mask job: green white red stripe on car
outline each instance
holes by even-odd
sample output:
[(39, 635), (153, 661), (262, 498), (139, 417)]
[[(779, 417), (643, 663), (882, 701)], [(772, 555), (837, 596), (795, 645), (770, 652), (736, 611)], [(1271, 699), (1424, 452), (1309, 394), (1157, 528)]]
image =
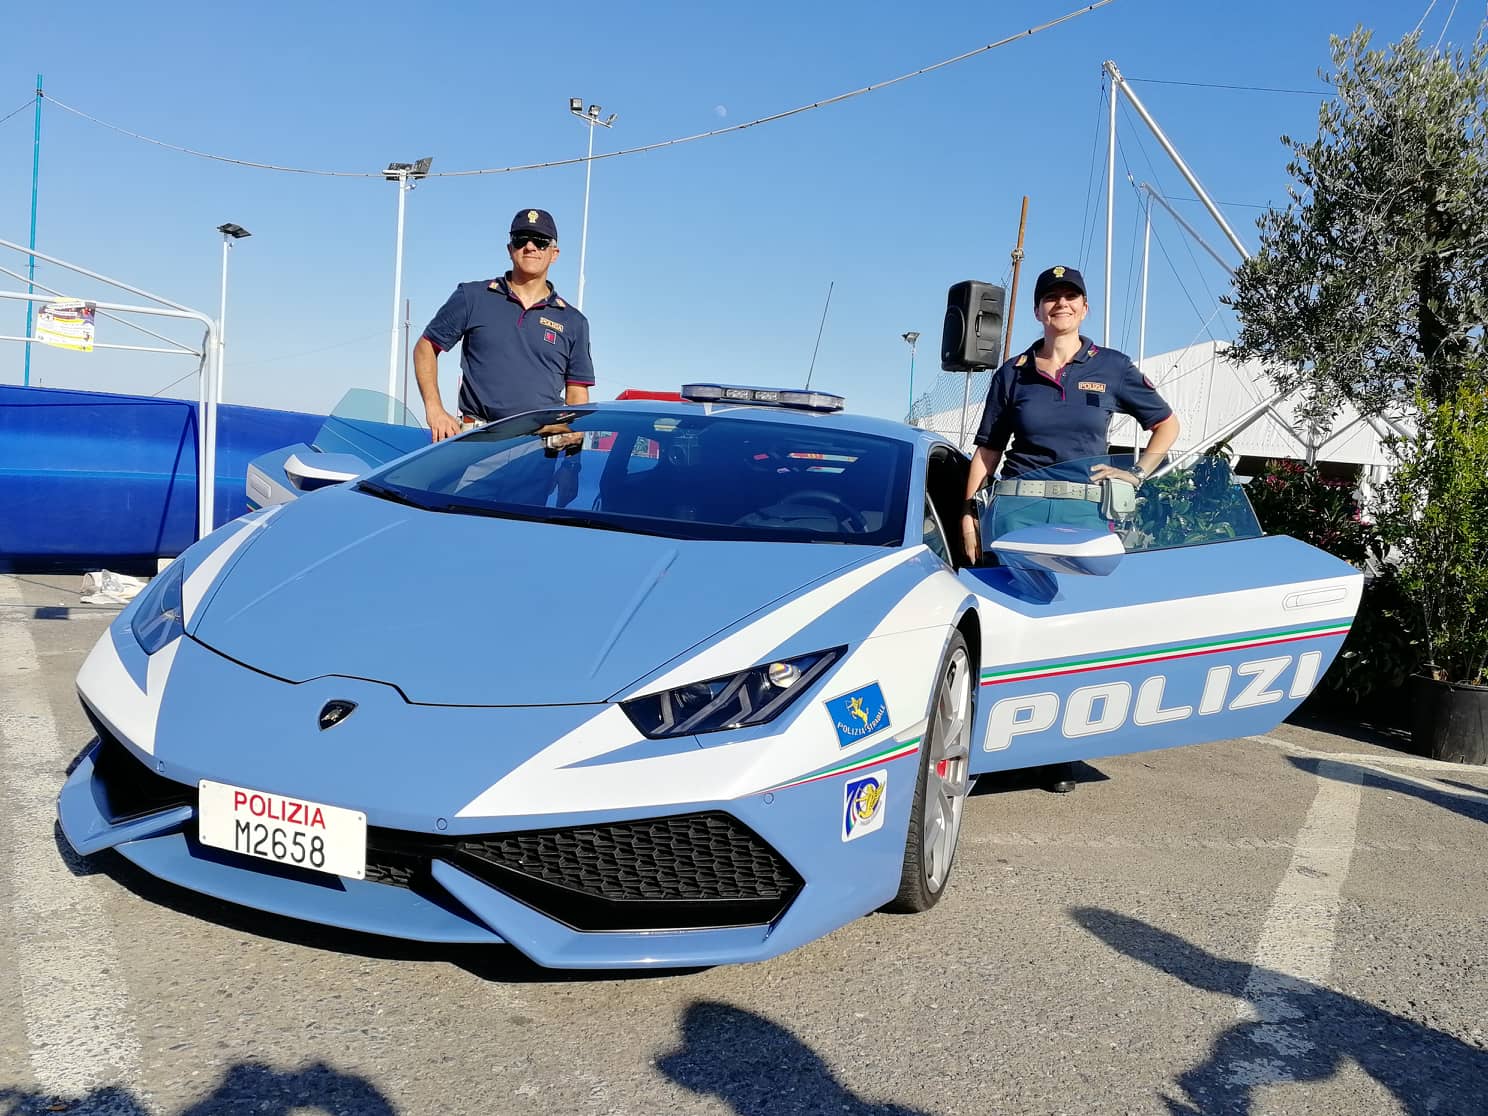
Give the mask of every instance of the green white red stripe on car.
[(1319, 638), (1343, 637), (1350, 630), (1351, 621), (1336, 621), (1262, 634), (1196, 642), (1141, 652), (1127, 652), (1089, 658), (1059, 661), (1035, 667), (984, 670), (981, 674), (981, 685), (985, 687), (1011, 682), (1026, 681), (1120, 667), (1126, 667), (1251, 649)]
[(906, 741), (896, 741), (888, 747), (870, 754), (857, 756), (843, 762), (793, 781), (783, 783), (766, 788), (762, 793), (772, 793), (847, 774), (916, 754), (924, 736), (916, 736)]

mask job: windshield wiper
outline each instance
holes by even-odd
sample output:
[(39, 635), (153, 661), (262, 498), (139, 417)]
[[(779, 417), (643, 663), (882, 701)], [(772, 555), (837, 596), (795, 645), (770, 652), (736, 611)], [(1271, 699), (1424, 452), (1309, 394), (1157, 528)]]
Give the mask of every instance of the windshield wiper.
[(378, 498), (424, 510), (445, 510), (432, 508), (427, 504), (413, 498), (400, 491), (371, 480), (363, 480), (357, 483), (356, 489)]
[(674, 532), (660, 531), (637, 527), (625, 522), (597, 518), (579, 513), (568, 513), (561, 509), (545, 508), (533, 511), (503, 509), (461, 502), (455, 502), (443, 505), (433, 510), (459, 514), (468, 514), (486, 517), (576, 526), (624, 533), (662, 537), (677, 537)]

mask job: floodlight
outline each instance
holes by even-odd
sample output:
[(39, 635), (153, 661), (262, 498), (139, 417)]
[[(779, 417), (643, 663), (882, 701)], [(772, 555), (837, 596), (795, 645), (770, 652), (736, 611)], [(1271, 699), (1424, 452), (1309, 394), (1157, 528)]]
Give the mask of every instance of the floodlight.
[(583, 107), (583, 103), (582, 98), (573, 97), (569, 99), (570, 111), (574, 113), (582, 113)]
[(252, 234), (242, 226), (232, 223), (225, 223), (217, 227), (217, 230), (227, 236), (237, 239), (248, 237)]

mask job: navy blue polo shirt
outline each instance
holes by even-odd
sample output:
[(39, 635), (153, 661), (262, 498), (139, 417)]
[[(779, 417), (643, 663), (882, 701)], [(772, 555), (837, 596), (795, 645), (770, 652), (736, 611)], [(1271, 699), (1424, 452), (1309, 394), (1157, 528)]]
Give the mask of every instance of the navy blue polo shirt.
[(1037, 370), (1035, 356), (1043, 344), (1041, 340), (994, 371), (975, 444), (999, 451), (1006, 450), (1000, 475), (1008, 479), (1055, 463), (1107, 455), (1109, 422), (1114, 413), (1131, 414), (1148, 431), (1171, 415), (1171, 409), (1125, 353), (1097, 346), (1082, 335), (1080, 351), (1053, 377)]
[(555, 293), (551, 282), (544, 300), (526, 309), (509, 291), (509, 274), (501, 279), (461, 283), (426, 328), (422, 336), (443, 352), (462, 342), (459, 406), (461, 413), (489, 420), (564, 403), (566, 384), (590, 386), (594, 383), (587, 318)]

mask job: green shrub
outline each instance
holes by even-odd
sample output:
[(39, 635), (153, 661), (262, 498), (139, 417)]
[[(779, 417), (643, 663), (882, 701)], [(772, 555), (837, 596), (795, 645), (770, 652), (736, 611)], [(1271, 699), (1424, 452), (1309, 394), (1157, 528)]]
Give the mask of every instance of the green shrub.
[(1488, 392), (1482, 384), (1464, 378), (1440, 404), (1418, 396), (1419, 424), (1415, 439), (1393, 441), (1400, 462), (1385, 486), (1379, 520), (1383, 536), (1397, 551), (1400, 589), (1412, 606), (1424, 636), (1424, 649), (1416, 668), (1445, 681), (1482, 685), (1488, 680)]
[(1369, 552), (1373, 530), (1363, 521), (1360, 507), (1349, 481), (1323, 476), (1317, 466), (1291, 460), (1269, 461), (1246, 484), (1246, 493), (1262, 527), (1268, 534), (1285, 534), (1322, 549), (1356, 566), (1362, 566)]

